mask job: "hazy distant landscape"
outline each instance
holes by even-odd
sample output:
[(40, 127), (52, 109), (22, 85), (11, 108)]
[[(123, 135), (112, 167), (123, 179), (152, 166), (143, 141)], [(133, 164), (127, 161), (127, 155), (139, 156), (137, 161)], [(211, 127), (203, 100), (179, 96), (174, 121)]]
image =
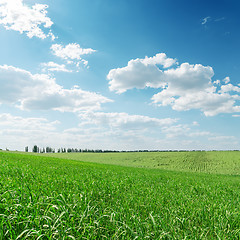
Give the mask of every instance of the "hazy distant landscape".
[(0, 151), (0, 183), (1, 187), (0, 202), (0, 239), (142, 239), (238, 239), (240, 235), (240, 207), (239, 203), (240, 191), (239, 187), (240, 181), (240, 152), (175, 152), (133, 153), (63, 153), (45, 154), (8, 152)]

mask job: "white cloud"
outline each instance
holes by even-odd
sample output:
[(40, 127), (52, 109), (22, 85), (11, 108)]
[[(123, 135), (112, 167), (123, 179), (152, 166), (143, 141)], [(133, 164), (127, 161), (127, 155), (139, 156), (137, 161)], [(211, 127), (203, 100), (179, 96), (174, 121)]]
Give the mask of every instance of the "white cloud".
[(72, 70), (68, 69), (67, 69), (65, 64), (58, 64), (54, 62), (51, 61), (47, 63), (43, 63), (40, 65), (44, 68), (42, 69), (45, 73), (46, 71), (55, 72), (53, 71), (60, 72), (72, 72)]
[(77, 87), (70, 89), (65, 89), (61, 86), (56, 83), (54, 78), (52, 78), (48, 75), (44, 74), (31, 74), (30, 72), (11, 66), (3, 65), (5, 66), (0, 66), (0, 103), (14, 104), (22, 109), (45, 109), (43, 110), (51, 109), (61, 111), (65, 111), (74, 112), (82, 110), (98, 110), (101, 108), (101, 104), (111, 102), (111, 100), (99, 94), (92, 92), (82, 90)]
[(172, 125), (179, 120), (175, 119), (167, 118), (162, 119), (154, 118), (142, 115), (131, 115), (127, 113), (121, 112), (122, 113), (114, 112), (109, 113), (101, 112), (96, 112), (86, 111), (88, 112), (83, 112), (78, 115), (80, 122), (78, 128), (73, 128), (65, 130), (64, 133), (77, 139), (84, 139), (85, 146), (92, 146), (93, 143), (98, 148), (107, 149), (128, 150), (162, 148), (162, 146), (156, 144), (156, 139), (164, 139), (164, 134), (162, 131), (163, 128), (168, 127)]
[[(173, 125), (166, 127), (166, 126), (162, 128), (163, 133), (165, 133), (167, 138), (172, 138), (176, 139), (176, 138), (180, 139), (205, 137), (206, 136), (210, 136), (215, 135), (207, 131), (192, 130), (191, 126), (186, 124), (176, 124), (178, 125)], [(194, 125), (195, 127), (200, 125), (198, 124), (199, 125)]]
[(143, 64), (148, 65), (161, 65), (165, 68), (168, 68), (174, 65), (174, 64), (178, 64), (176, 59), (170, 58), (167, 57), (165, 53), (160, 53), (156, 54), (156, 55), (152, 57), (147, 57), (146, 55), (145, 59), (140, 59)]
[(167, 126), (171, 125), (177, 121), (177, 119), (167, 118), (161, 119), (155, 118), (151, 118), (147, 116), (141, 115), (130, 115), (124, 112), (120, 113), (114, 112), (115, 113), (93, 112), (89, 112), (89, 111), (84, 113), (80, 113), (79, 116), (82, 121), (82, 125), (91, 124), (104, 126), (109, 126), (110, 128), (125, 129), (138, 130), (142, 130), (140, 131), (150, 128), (154, 128), (152, 129), (159, 127)]
[(36, 144), (41, 147), (51, 146), (56, 148), (61, 147), (65, 147), (101, 149), (111, 149), (126, 150), (162, 148), (162, 145), (155, 144), (157, 139), (163, 139), (164, 135), (160, 132), (162, 128), (173, 124), (178, 120), (167, 118), (165, 119), (151, 118), (147, 116), (137, 115), (132, 115), (125, 113), (113, 113), (95, 112), (87, 111), (87, 112), (79, 114), (79, 119), (80, 123), (78, 127), (67, 129), (63, 131), (58, 129), (59, 122), (55, 121), (51, 122), (44, 118), (25, 118), (8, 114), (0, 114), (0, 148), (6, 148), (23, 150), (26, 145), (30, 146)]
[(193, 132), (189, 133), (189, 136), (192, 137), (199, 137), (212, 135), (210, 132), (206, 131), (195, 131), (197, 132)]
[(213, 142), (218, 141), (224, 142), (227, 141), (229, 142), (229, 141), (233, 142), (231, 141), (236, 141), (236, 137), (232, 136), (216, 136), (208, 138), (209, 141), (215, 141)]
[(199, 123), (197, 121), (193, 121), (192, 125), (193, 123), (193, 126), (199, 126)]
[(60, 44), (53, 44), (51, 47), (52, 51), (53, 49), (53, 54), (63, 59), (69, 60), (67, 59), (76, 60), (76, 59), (78, 60), (82, 59), (82, 55), (86, 55), (89, 54), (96, 52), (97, 51), (90, 48), (85, 49), (80, 47), (80, 45), (76, 43), (72, 43), (65, 46), (65, 47)]
[[(217, 84), (221, 85), (220, 81), (213, 82), (212, 79), (214, 72), (210, 66), (205, 66), (198, 64), (193, 65), (188, 63), (183, 63), (179, 66), (166, 69), (161, 69), (156, 65), (156, 61), (151, 58), (147, 58), (143, 59), (137, 59), (129, 61), (127, 66), (122, 68), (112, 69), (109, 73), (107, 77), (109, 81), (109, 87), (111, 91), (115, 91), (118, 93), (123, 93), (129, 89), (136, 88), (143, 89), (147, 87), (158, 88), (162, 90), (152, 97), (152, 101), (159, 106), (164, 106), (171, 105), (173, 110), (184, 111), (192, 109), (199, 109), (207, 116), (213, 116), (222, 113), (227, 113), (240, 112), (240, 106), (236, 106), (236, 101), (240, 98), (239, 94), (240, 88), (231, 84), (223, 85), (219, 91), (213, 84)], [(230, 80), (230, 77), (226, 77), (223, 81), (227, 84)], [(173, 59), (168, 67), (172, 66), (177, 61)], [(163, 63), (157, 62), (164, 67)], [(235, 95), (231, 93), (235, 91)]]
[(240, 115), (232, 115), (232, 117), (240, 117)]
[(154, 95), (152, 99), (154, 103), (161, 102), (160, 106), (172, 105), (173, 110), (184, 111), (194, 109), (200, 109), (207, 116), (214, 116), (221, 113), (225, 113), (240, 112), (240, 106), (234, 106), (235, 101), (231, 95), (227, 94), (221, 94), (210, 91), (202, 91), (190, 93), (184, 93), (176, 95), (176, 94), (164, 90), (159, 93)]
[(136, 88), (143, 89), (146, 87), (156, 87), (156, 88), (165, 86), (165, 83), (162, 77), (163, 73), (158, 67), (157, 65), (162, 65), (165, 69), (177, 63), (176, 59), (167, 58), (165, 53), (160, 53), (153, 57), (142, 59), (137, 58), (137, 59), (129, 61), (127, 66), (122, 68), (112, 69), (107, 76), (107, 78), (110, 82), (109, 81), (111, 91), (115, 91), (118, 93), (123, 93), (129, 89)]
[(204, 25), (212, 18), (209, 16), (204, 18), (203, 17), (201, 24)]
[(6, 128), (5, 129), (4, 131), (13, 132), (13, 133), (18, 130), (25, 130), (29, 131), (29, 132), (42, 130), (47, 131), (52, 131), (56, 129), (56, 125), (60, 124), (59, 123), (58, 121), (49, 122), (47, 119), (43, 118), (24, 118), (20, 116), (14, 116), (8, 113), (4, 113), (0, 114), (0, 128), (2, 129)]
[(78, 68), (81, 62), (84, 66), (87, 66), (89, 62), (82, 58), (83, 55), (87, 55), (95, 52), (97, 51), (90, 48), (81, 48), (79, 44), (75, 43), (72, 43), (65, 46), (64, 46), (60, 44), (53, 44), (51, 47), (52, 53), (56, 56), (67, 61), (68, 64), (75, 64)]
[[(198, 131), (200, 130), (193, 131), (188, 125), (184, 124), (179, 124), (177, 125), (172, 125), (168, 127), (164, 127), (162, 130), (166, 135), (166, 139), (165, 141), (169, 140), (170, 141), (171, 139), (171, 145), (169, 142), (169, 146), (174, 145), (172, 146), (177, 146), (179, 147), (174, 147), (177, 149), (181, 149), (180, 145), (184, 149), (207, 149), (205, 150), (222, 149), (231, 149), (238, 148), (238, 144), (239, 144), (235, 136), (222, 136), (218, 134), (209, 132), (210, 131)], [(177, 141), (178, 139), (179, 143)]]
[(220, 80), (217, 80), (213, 82), (213, 84), (220, 85), (221, 84)]
[(181, 124), (177, 124), (179, 125), (175, 125), (168, 127), (164, 127), (162, 130), (166, 135), (167, 138), (171, 138), (184, 137), (189, 133), (191, 129), (190, 130), (189, 126)]
[(44, 4), (36, 4), (31, 7), (23, 3), (23, 0), (0, 0), (0, 23), (8, 30), (13, 30), (17, 31), (21, 33), (25, 33), (29, 38), (36, 37), (43, 39), (50, 36), (54, 41), (55, 37), (51, 31), (52, 30), (48, 30), (48, 33), (46, 33), (46, 29), (50, 29), (53, 23), (49, 17), (47, 17), (47, 11), (48, 5)]
[(225, 77), (223, 80), (225, 83), (226, 84), (230, 82), (230, 77)]
[(20, 116), (14, 116), (8, 113), (2, 113), (0, 116), (0, 148), (4, 149), (9, 148), (13, 150), (17, 149), (20, 150), (24, 150), (24, 147), (30, 144), (36, 144), (40, 143), (40, 142), (44, 144), (44, 141), (48, 142), (48, 137), (52, 135), (56, 130), (59, 123), (58, 121), (49, 121), (44, 118), (24, 118)]
[[(190, 125), (184, 124), (175, 124), (180, 120), (168, 118), (165, 119), (153, 118), (141, 115), (131, 115), (123, 112), (119, 113), (115, 112), (111, 113), (99, 112), (83, 112), (78, 115), (80, 122), (78, 127), (67, 129), (63, 132), (70, 138), (74, 138), (78, 141), (86, 139), (85, 141), (86, 146), (93, 146), (94, 143), (98, 148), (107, 149), (127, 150), (146, 149), (216, 149), (218, 145), (209, 145), (208, 138), (219, 136), (207, 131), (193, 130)], [(227, 149), (230, 145), (226, 145)], [(237, 147), (235, 145), (231, 147)]]
[(236, 92), (240, 93), (240, 87), (235, 86), (231, 84), (225, 84), (227, 85), (222, 85), (221, 88), (220, 92), (221, 91), (223, 93), (232, 92)]
[(218, 18), (213, 21), (218, 22), (225, 20), (225, 17), (220, 17), (222, 18)]
[(132, 115), (125, 113), (117, 113), (91, 112), (79, 113), (79, 123), (78, 127), (69, 128), (62, 130), (63, 125), (58, 121), (50, 121), (45, 118), (14, 116), (8, 113), (0, 114), (0, 148), (5, 149), (5, 148), (23, 150), (25, 146), (29, 146), (29, 151), (35, 143), (40, 147), (50, 146), (54, 148), (65, 147), (89, 149), (133, 150), (144, 149), (160, 149), (158, 150), (170, 149), (234, 149), (239, 146), (237, 141), (234, 137), (217, 135), (206, 131), (192, 130), (191, 127), (185, 124), (176, 124), (177, 120), (168, 118), (165, 119), (153, 118), (141, 115)]
[(189, 92), (195, 91), (199, 91), (210, 88), (211, 86), (211, 79), (214, 74), (213, 70), (210, 66), (205, 67), (200, 64), (192, 65), (188, 63), (184, 63), (175, 69), (171, 69), (164, 71), (163, 76), (164, 81), (166, 82), (167, 88), (170, 92), (174, 92), (178, 94), (182, 93), (182, 91)]

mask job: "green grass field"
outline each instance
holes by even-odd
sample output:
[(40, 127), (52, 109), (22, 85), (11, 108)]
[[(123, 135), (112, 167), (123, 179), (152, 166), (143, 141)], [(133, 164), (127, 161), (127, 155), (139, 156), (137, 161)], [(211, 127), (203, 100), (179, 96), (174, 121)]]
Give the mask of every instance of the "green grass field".
[(141, 153), (119, 153), (53, 154), (54, 158), (46, 155), (0, 152), (0, 239), (240, 239), (240, 170), (240, 152), (235, 152)]
[(52, 153), (44, 155), (46, 156), (51, 156), (59, 158), (69, 159), (82, 161), (87, 162), (91, 162), (131, 167), (152, 168), (178, 171), (193, 172), (217, 173), (221, 174), (238, 175), (240, 174), (240, 152), (236, 151), (215, 152), (199, 152), (137, 152), (115, 153)]

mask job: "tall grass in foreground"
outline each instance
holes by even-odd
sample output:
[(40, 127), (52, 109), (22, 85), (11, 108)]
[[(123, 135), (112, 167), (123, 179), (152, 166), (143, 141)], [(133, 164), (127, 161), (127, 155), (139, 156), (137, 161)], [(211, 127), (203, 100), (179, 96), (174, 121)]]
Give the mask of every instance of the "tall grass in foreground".
[(105, 165), (60, 159), (8, 153), (0, 153), (0, 239), (240, 239), (240, 180), (239, 176), (215, 175), (192, 173), (184, 173), (151, 169), (133, 168)]

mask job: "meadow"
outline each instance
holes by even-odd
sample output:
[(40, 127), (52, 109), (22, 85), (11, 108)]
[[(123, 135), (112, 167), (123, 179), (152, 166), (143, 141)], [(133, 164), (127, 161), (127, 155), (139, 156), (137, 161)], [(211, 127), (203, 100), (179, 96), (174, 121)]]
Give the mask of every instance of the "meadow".
[(150, 153), (77, 153), (46, 155), (30, 154), (11, 152), (0, 152), (0, 239), (240, 239), (240, 233), (240, 170), (240, 152), (194, 152)]
[(194, 172), (199, 172), (219, 174), (240, 175), (240, 151), (193, 151), (191, 152), (133, 152), (111, 153), (49, 153), (45, 155), (54, 157), (68, 159), (81, 161), (115, 165), (131, 167), (149, 168), (171, 170), (177, 171)]

